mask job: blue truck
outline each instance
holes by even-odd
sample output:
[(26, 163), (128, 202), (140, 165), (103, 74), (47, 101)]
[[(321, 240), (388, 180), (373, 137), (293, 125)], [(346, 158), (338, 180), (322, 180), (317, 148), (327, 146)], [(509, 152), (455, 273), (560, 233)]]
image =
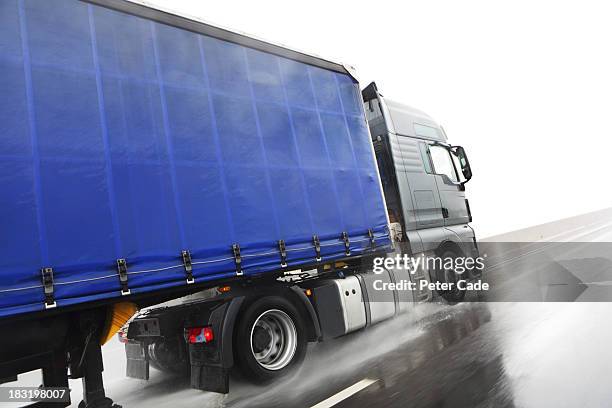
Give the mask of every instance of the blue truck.
[[(373, 83), (362, 92), (350, 67), (135, 2), (120, 0), (5, 0), (0, 3), (0, 163), (0, 327), (13, 333), (0, 339), (0, 382), (14, 381), (20, 373), (42, 368), (45, 387), (66, 387), (70, 378), (83, 378), (83, 407), (111, 407), (102, 383), (101, 347), (131, 318), (125, 337), (129, 376), (148, 379), (149, 367), (188, 371), (194, 388), (228, 393), (228, 376), (235, 365), (256, 382), (270, 381), (296, 368), (305, 356), (307, 342), (343, 335), (399, 313), (402, 308), (397, 292), (386, 302), (368, 303), (371, 258), (395, 251), (401, 242), (412, 252), (474, 253), (476, 246), (463, 184), (472, 176), (463, 148), (448, 145), (442, 129), (425, 115), (386, 102)], [(428, 150), (442, 149), (453, 175), (422, 165), (417, 184), (432, 179), (429, 187), (410, 188), (406, 164), (397, 161), (402, 149), (412, 149), (397, 138), (415, 140), (428, 162), (439, 157)], [(386, 271), (386, 280), (400, 280), (399, 272)], [(419, 203), (409, 195), (428, 190)], [(450, 279), (445, 273), (420, 279)], [(449, 299), (462, 293), (441, 294)]]

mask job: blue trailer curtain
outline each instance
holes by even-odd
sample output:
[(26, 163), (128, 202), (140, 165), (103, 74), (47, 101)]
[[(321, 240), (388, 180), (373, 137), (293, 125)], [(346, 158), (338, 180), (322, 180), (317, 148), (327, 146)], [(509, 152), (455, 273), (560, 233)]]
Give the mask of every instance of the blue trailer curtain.
[(126, 258), (130, 292), (141, 293), (185, 284), (185, 273), (180, 256), (182, 249), (191, 251), (196, 282), (235, 276), (236, 267), (230, 246), (240, 244), (243, 274), (259, 274), (279, 267), (278, 239), (286, 243), (289, 267), (315, 262), (313, 235), (319, 236), (324, 261), (346, 256), (340, 234), (347, 231), (353, 256), (369, 249), (368, 228), (374, 232), (378, 246), (389, 245), (385, 211), (357, 83), (349, 76), (166, 25), (73, 0), (5, 0), (0, 3), (0, 316), (43, 309), (44, 296), (40, 278), (40, 267), (54, 268), (54, 296), (60, 306), (121, 295), (115, 259)]

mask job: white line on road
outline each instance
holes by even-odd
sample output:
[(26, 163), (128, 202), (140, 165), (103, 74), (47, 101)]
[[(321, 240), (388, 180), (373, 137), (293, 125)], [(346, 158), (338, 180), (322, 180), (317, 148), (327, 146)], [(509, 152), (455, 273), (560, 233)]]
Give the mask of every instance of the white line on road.
[(311, 407), (312, 408), (329, 408), (335, 405), (360, 391), (374, 383), (378, 381), (377, 379), (372, 379), (366, 378), (348, 387), (323, 401), (322, 401)]

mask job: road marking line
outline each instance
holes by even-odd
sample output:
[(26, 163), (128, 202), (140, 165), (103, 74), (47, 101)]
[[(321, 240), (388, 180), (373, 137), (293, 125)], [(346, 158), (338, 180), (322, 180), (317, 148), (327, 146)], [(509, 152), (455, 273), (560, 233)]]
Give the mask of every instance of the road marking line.
[(310, 408), (329, 408), (348, 398), (353, 395), (374, 383), (378, 381), (377, 379), (373, 379), (365, 378), (358, 382), (333, 395), (325, 400), (320, 402)]

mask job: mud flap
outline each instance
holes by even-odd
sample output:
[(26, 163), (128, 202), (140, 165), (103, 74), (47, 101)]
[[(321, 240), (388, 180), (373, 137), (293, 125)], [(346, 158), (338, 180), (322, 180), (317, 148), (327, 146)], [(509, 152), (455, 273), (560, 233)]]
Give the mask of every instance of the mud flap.
[(126, 356), (127, 360), (126, 373), (127, 377), (145, 380), (149, 380), (149, 357), (146, 348), (146, 344), (134, 341), (128, 341), (125, 345)]
[(225, 394), (229, 393), (229, 370), (221, 367), (217, 367), (201, 365), (195, 365), (191, 364), (191, 387), (196, 389)]
[(226, 303), (212, 311), (210, 318), (207, 323), (212, 323), (213, 331), (219, 334), (211, 343), (202, 343), (188, 344), (189, 359), (191, 368), (191, 387), (196, 389), (227, 394), (229, 391), (229, 369), (225, 365), (221, 348), (222, 340), (219, 338), (222, 332), (221, 328), (227, 307)]
[(229, 373), (233, 363), (233, 352), (232, 348), (233, 338), (233, 329), (237, 314), (244, 298), (237, 297), (212, 309), (206, 318), (199, 320), (195, 319), (187, 323), (187, 326), (212, 326), (216, 338), (211, 343), (203, 343), (187, 344), (191, 369), (191, 387), (196, 389), (226, 394), (229, 392)]

